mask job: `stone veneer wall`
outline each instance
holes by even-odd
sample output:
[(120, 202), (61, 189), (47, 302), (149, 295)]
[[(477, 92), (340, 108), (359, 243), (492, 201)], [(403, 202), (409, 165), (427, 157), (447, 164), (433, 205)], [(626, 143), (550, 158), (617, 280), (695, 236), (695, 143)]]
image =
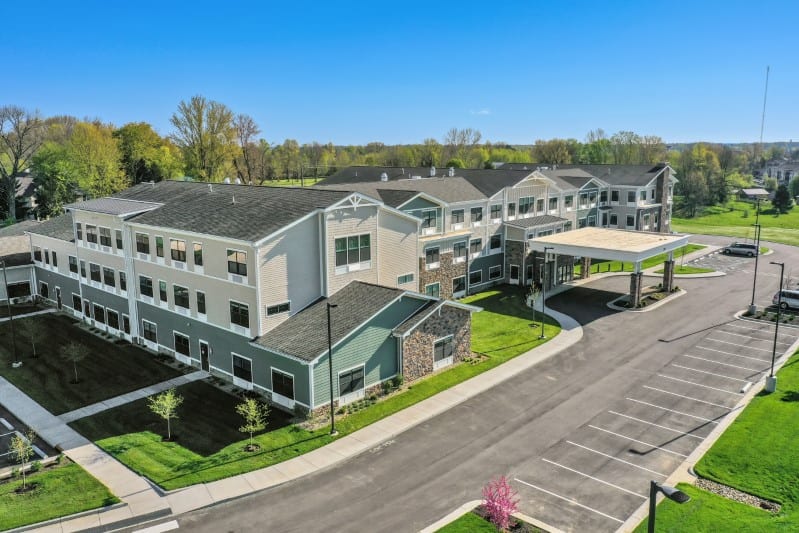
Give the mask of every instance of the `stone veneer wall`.
[(460, 263), (454, 263), (453, 252), (439, 253), (440, 264), (438, 268), (429, 271), (426, 266), (424, 257), (419, 258), (419, 292), (425, 294), (425, 286), (436, 282), (440, 282), (440, 298), (445, 299), (452, 299), (452, 280), (458, 277), (467, 275), (467, 260)]
[(524, 243), (516, 241), (505, 241), (505, 250), (504, 279), (507, 284), (510, 280), (510, 265), (518, 265), (520, 272), (520, 278), (519, 282), (521, 283), (525, 275), (523, 258), (524, 252)]
[(656, 184), (656, 196), (661, 204), (659, 210), (659, 226), (658, 231), (661, 233), (670, 233), (671, 231), (670, 220), (668, 224), (666, 221), (670, 219), (669, 214), (671, 210), (671, 206), (668, 202), (668, 189), (671, 177), (671, 172), (670, 168), (667, 168), (658, 178)]
[(405, 382), (411, 382), (433, 372), (433, 347), (436, 340), (453, 334), (453, 365), (471, 354), (471, 313), (466, 310), (445, 305), (435, 312), (414, 330), (408, 337), (403, 340), (403, 366), (402, 371)]

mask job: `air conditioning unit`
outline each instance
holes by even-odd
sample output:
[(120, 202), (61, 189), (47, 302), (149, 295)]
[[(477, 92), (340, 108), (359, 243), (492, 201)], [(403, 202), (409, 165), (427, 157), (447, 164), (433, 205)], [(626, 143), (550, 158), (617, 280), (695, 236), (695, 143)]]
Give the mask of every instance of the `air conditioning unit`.
[(237, 283), (242, 283), (243, 281), (243, 277), (239, 275), (231, 275), (231, 280)]
[(178, 269), (184, 269), (185, 267), (185, 263), (181, 262), (173, 261), (173, 266)]

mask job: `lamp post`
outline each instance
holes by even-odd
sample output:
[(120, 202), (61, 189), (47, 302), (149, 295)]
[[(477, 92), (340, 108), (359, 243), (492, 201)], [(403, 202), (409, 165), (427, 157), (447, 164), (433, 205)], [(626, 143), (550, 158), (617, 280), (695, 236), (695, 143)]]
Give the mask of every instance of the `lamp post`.
[(771, 364), (770, 375), (767, 377), (765, 391), (771, 393), (776, 390), (777, 379), (774, 373), (774, 368), (776, 352), (776, 348), (782, 305), (782, 295), (784, 271), (784, 262), (772, 262), (770, 264), (780, 266), (780, 277), (778, 297), (777, 308), (777, 315), (773, 342)]
[(0, 260), (0, 265), (2, 265), (4, 285), (6, 297), (7, 307), (11, 332), (12, 342), (12, 350), (13, 360), (12, 367), (17, 368), (21, 366), (23, 362), (18, 361), (16, 348), (14, 323), (7, 280), (6, 269), (6, 264), (5, 260)]
[[(755, 303), (755, 294), (757, 274), (758, 266), (758, 262), (760, 250), (760, 243), (761, 225), (757, 222), (754, 224), (755, 228), (756, 250), (755, 255), (755, 262), (753, 280), (752, 294), (752, 298), (751, 303), (749, 307), (749, 314), (751, 315), (755, 313), (757, 309)], [(759, 206), (759, 199), (758, 201), (758, 208)]]
[(327, 324), (328, 346), (329, 370), (330, 404), (330, 411), (331, 427), (330, 436), (336, 436), (338, 433), (335, 428), (334, 398), (333, 379), (332, 341), (331, 320), (331, 309), (337, 307), (337, 304), (332, 304), (327, 302), (326, 306), (327, 314)]
[(688, 502), (691, 498), (685, 493), (673, 487), (662, 485), (653, 480), (650, 483), (649, 509), (648, 526), (648, 533), (655, 533), (656, 498), (658, 492), (662, 493), (667, 498), (681, 504)]
[(546, 287), (547, 267), (547, 251), (555, 248), (550, 246), (545, 246), (543, 250), (544, 255), (543, 260), (543, 266), (541, 279), (542, 287), (541, 331), (539, 339), (546, 339), (544, 328), (545, 310)]

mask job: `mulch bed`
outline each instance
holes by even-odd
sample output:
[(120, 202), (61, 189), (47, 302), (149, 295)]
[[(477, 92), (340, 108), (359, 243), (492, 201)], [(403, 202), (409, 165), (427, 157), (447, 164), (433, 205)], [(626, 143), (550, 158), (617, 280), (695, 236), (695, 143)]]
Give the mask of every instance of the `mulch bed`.
[[(530, 524), (521, 521), (515, 518), (511, 517), (510, 522), (510, 527), (506, 530), (513, 533), (540, 533), (542, 530)], [(480, 505), (472, 511), (475, 514), (487, 521), (490, 522), (490, 521), (486, 512), (484, 506)]]

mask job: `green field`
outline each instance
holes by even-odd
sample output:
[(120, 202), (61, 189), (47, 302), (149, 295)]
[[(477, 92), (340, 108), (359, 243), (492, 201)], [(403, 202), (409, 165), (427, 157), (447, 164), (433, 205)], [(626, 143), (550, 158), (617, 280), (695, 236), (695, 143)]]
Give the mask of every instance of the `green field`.
[(320, 178), (306, 177), (301, 180), (299, 179), (286, 179), (266, 180), (262, 185), (266, 186), (289, 187), (310, 187), (323, 180), (325, 178)]
[[(678, 265), (674, 270), (674, 274), (682, 275), (699, 274), (713, 272), (713, 269), (699, 267), (695, 267), (688, 265)], [(654, 270), (654, 273), (658, 274), (662, 274), (664, 269)]]
[[(734, 201), (725, 206), (714, 206), (705, 208), (699, 216), (692, 218), (685, 218), (673, 217), (671, 223), (673, 230), (681, 233), (696, 234), (723, 235), (753, 241), (755, 237), (755, 206), (751, 203), (739, 201)], [(778, 215), (767, 203), (762, 205), (759, 220), (761, 227), (761, 240), (799, 246), (799, 209), (795, 208), (784, 214)]]
[[(592, 260), (591, 273), (616, 272), (632, 272), (635, 264), (627, 262), (624, 263), (617, 261)], [(706, 248), (706, 246), (697, 244), (687, 244), (674, 252), (674, 256), (675, 262), (679, 262), (681, 257), (698, 250)], [(641, 269), (645, 269), (660, 265), (669, 258), (667, 254), (659, 254), (642, 261)], [(574, 268), (574, 274), (576, 278), (581, 272), (581, 265), (577, 264)]]

